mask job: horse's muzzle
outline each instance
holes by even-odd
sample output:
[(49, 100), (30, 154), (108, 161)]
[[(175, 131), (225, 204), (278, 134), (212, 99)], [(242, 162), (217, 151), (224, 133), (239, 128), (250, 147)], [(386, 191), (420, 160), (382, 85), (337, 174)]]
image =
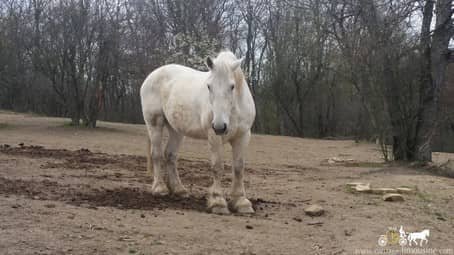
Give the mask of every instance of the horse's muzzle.
[(222, 135), (226, 134), (227, 130), (227, 124), (225, 123), (218, 124), (212, 123), (212, 127), (216, 135)]

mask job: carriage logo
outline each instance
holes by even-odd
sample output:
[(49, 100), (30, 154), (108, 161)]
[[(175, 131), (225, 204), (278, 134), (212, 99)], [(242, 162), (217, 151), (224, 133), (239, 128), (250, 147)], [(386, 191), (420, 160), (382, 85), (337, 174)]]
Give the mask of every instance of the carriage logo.
[(389, 228), (385, 235), (380, 235), (378, 241), (378, 245), (383, 247), (389, 245), (399, 245), (403, 247), (408, 245), (409, 246), (416, 245), (423, 246), (423, 244), (428, 244), (428, 238), (430, 234), (430, 229), (425, 229), (420, 232), (409, 233), (411, 232), (405, 232), (401, 225), (398, 231), (397, 228)]

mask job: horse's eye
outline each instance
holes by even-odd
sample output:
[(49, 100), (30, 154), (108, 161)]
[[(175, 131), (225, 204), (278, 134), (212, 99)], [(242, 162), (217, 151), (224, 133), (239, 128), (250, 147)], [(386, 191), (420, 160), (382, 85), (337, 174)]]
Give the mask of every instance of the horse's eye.
[(209, 83), (207, 86), (207, 87), (209, 91), (211, 91), (211, 87)]
[(234, 90), (234, 85), (231, 85), (230, 88), (232, 90)]

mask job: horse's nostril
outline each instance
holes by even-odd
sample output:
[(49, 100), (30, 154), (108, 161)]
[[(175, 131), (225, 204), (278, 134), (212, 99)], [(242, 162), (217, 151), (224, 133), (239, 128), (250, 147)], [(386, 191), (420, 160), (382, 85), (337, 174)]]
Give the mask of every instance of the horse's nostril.
[(216, 125), (215, 123), (212, 123), (212, 127), (216, 134), (218, 135), (225, 134), (227, 129), (227, 124), (225, 123), (220, 124)]

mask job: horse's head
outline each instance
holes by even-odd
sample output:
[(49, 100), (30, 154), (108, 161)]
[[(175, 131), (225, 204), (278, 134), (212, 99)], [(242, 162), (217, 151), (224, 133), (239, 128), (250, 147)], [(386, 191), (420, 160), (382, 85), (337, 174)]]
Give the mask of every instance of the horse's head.
[(221, 52), (216, 59), (212, 59), (208, 56), (205, 63), (210, 70), (206, 85), (209, 92), (209, 100), (211, 105), (212, 117), (212, 127), (217, 135), (223, 135), (227, 133), (229, 129), (230, 116), (234, 107), (235, 97), (238, 94), (237, 91), (241, 85), (242, 80), (238, 79), (238, 70), (240, 67), (242, 59), (238, 59), (230, 52)]
[(426, 236), (427, 237), (431, 236), (430, 235), (430, 230), (429, 229), (425, 229), (424, 231), (423, 229), (423, 232)]

